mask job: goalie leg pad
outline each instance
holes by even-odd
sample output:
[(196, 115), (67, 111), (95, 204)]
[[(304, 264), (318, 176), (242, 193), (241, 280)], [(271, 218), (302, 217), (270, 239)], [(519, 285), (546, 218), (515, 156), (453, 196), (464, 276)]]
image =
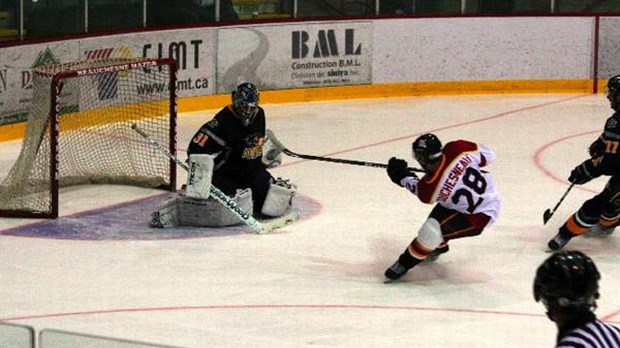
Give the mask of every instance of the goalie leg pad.
[[(204, 199), (184, 196), (179, 208), (179, 224), (186, 226), (211, 227), (219, 227), (235, 225), (243, 222), (240, 218), (233, 213), (221, 203), (212, 198)], [(251, 214), (253, 209), (252, 202), (252, 193), (249, 188), (244, 190), (239, 190), (235, 196), (231, 198), (241, 209)]]
[(425, 222), (421, 227), (418, 233), (417, 240), (421, 244), (426, 248), (430, 250), (435, 250), (440, 244), (444, 242), (442, 233), (439, 222), (433, 218), (428, 218)]
[(267, 216), (276, 217), (282, 216), (291, 205), (292, 203), (292, 199), (296, 191), (296, 186), (289, 182), (289, 180), (285, 180), (281, 178), (271, 180), (269, 189), (262, 207), (261, 213)]
[(201, 198), (208, 198), (210, 194), (210, 189), (212, 181), (214, 158), (212, 155), (204, 154), (189, 154), (189, 168), (186, 187), (186, 194), (188, 197)]
[(167, 228), (175, 227), (180, 225), (178, 210), (179, 205), (181, 201), (181, 197), (175, 194), (165, 199), (160, 205), (157, 211), (152, 213), (151, 218), (150, 224), (152, 227)]

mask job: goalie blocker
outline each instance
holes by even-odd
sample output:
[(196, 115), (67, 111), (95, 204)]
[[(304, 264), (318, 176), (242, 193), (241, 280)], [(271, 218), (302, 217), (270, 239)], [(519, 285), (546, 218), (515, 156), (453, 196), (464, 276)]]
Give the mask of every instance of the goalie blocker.
[[(165, 200), (153, 214), (150, 222), (151, 226), (165, 228), (181, 226), (218, 227), (229, 226), (244, 223), (240, 218), (219, 202), (209, 196), (213, 167), (213, 156), (204, 154), (192, 154), (189, 159), (189, 169), (185, 194), (176, 194)], [(271, 180), (265, 201), (262, 207), (261, 214), (268, 217), (278, 217), (283, 215), (292, 204), (292, 200), (297, 188), (287, 180), (278, 178)], [(236, 195), (231, 198), (243, 210), (253, 215), (252, 189), (237, 190)]]

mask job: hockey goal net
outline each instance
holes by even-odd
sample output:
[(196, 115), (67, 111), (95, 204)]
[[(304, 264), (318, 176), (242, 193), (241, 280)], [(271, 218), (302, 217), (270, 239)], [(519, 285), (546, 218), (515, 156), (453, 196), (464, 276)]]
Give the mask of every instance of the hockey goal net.
[(176, 190), (176, 166), (173, 161), (161, 155), (132, 130), (131, 125), (135, 123), (175, 154), (176, 146), (176, 62), (172, 59), (133, 58), (86, 61), (47, 65), (37, 68), (33, 72), (33, 98), (20, 154), (9, 172), (0, 185), (0, 217), (29, 217), (58, 218), (58, 204), (59, 188), (73, 185), (98, 184), (131, 185)]

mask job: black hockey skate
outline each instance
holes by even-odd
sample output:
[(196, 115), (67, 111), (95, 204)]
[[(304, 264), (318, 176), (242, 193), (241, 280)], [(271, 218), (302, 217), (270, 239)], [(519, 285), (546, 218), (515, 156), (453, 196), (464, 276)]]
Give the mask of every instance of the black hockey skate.
[(569, 242), (572, 237), (563, 235), (561, 232), (548, 242), (548, 246), (551, 250), (555, 251), (559, 250), (565, 246)]
[(150, 226), (153, 227), (159, 228), (163, 228), (164, 227), (161, 221), (160, 217), (160, 213), (157, 211), (151, 214)]
[(388, 277), (388, 280), (385, 282), (389, 282), (397, 280), (407, 273), (409, 269), (404, 266), (398, 261), (396, 261), (391, 267), (386, 270), (384, 274), (387, 279)]
[(587, 238), (603, 238), (608, 237), (614, 233), (615, 227), (608, 226), (604, 226), (599, 224), (595, 224), (597, 225), (592, 226), (583, 236)]

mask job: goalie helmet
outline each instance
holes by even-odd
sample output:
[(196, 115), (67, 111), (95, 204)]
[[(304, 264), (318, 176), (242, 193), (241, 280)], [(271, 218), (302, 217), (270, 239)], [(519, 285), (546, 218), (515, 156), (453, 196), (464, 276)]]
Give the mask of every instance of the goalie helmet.
[(428, 133), (418, 137), (412, 144), (413, 157), (424, 167), (427, 163), (431, 163), (437, 161), (441, 157), (442, 153), (442, 144), (440, 140), (433, 134)]
[(252, 123), (258, 111), (259, 96), (259, 92), (257, 88), (254, 84), (245, 82), (239, 85), (236, 88), (232, 93), (232, 101), (234, 108), (242, 123), (246, 126)]
[(592, 259), (578, 251), (564, 251), (556, 253), (543, 262), (537, 270), (533, 286), (534, 297), (537, 302), (542, 301), (548, 312), (553, 313), (560, 311), (569, 312), (589, 311), (592, 307), (596, 308), (596, 300), (599, 296), (598, 289), (598, 283), (600, 275)]

